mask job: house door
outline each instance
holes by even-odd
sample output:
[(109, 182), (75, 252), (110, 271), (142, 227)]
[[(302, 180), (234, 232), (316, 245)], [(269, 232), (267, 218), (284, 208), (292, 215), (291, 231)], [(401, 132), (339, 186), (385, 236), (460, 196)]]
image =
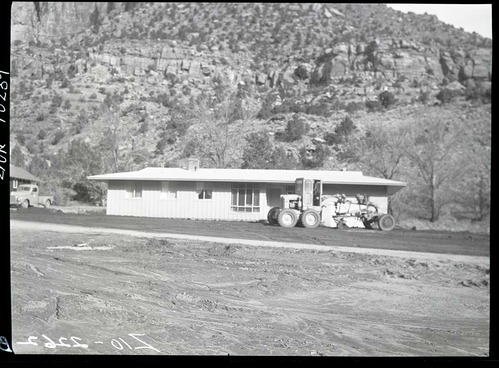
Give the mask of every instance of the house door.
[(280, 202), (281, 188), (269, 188), (267, 194), (267, 203), (269, 207), (269, 208), (276, 207), (280, 206)]

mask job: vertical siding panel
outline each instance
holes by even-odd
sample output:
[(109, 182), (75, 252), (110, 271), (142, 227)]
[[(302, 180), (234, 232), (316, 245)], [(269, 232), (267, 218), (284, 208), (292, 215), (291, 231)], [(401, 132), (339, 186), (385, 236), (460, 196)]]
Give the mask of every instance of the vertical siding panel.
[(262, 183), (260, 187), (260, 214), (259, 219), (262, 220), (266, 220), (267, 218), (267, 212), (266, 210), (268, 206), (267, 203), (267, 185)]

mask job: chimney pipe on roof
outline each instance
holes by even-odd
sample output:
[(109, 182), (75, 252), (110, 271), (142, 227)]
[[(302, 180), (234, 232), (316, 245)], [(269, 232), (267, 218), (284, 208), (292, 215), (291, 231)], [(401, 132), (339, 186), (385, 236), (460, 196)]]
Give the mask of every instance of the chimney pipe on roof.
[(188, 171), (197, 171), (199, 168), (199, 159), (193, 158), (189, 158), (187, 167)]

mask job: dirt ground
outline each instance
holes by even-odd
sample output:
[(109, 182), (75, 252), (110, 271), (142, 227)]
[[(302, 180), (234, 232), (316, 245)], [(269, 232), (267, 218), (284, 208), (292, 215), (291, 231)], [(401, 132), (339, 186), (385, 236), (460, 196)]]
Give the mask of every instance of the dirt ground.
[[(475, 257), (473, 262), (458, 261), (421, 253), (405, 257), (383, 254), (340, 251), (325, 246), (321, 250), (242, 245), (178, 239), (138, 237), (116, 234), (63, 232), (11, 227), (11, 260), (13, 347), (16, 354), (103, 354), (285, 356), (489, 356), (490, 293), (488, 257)], [(421, 245), (432, 242), (428, 233), (420, 238)]]

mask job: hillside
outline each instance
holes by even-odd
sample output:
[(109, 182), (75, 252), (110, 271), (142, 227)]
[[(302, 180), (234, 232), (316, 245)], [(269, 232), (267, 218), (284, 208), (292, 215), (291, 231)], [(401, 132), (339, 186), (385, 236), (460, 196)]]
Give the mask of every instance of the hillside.
[[(390, 125), (389, 132), (426, 114), (437, 120), (459, 120), (459, 127), (473, 136), (462, 148), (475, 158), (485, 153), (484, 169), (475, 175), (480, 181), (480, 213), (486, 213), (489, 173), (491, 68), (492, 40), (447, 25), (430, 15), (403, 14), (380, 4), (190, 3), (14, 3), (12, 10), (12, 88), (11, 135), (12, 161), (45, 179), (46, 190), (56, 191), (61, 202), (69, 199), (94, 200), (103, 192), (84, 180), (86, 175), (112, 171), (134, 170), (149, 166), (178, 166), (185, 157), (193, 155), (200, 157), (203, 166), (310, 168), (360, 168), (368, 174), (376, 174), (376, 163), (366, 164), (364, 159), (352, 154), (352, 143), (368, 134), (374, 125)], [(405, 151), (402, 168), (395, 171), (394, 178), (414, 183), (405, 193), (429, 190), (425, 182), (419, 183), (417, 170)], [(252, 153), (262, 146), (269, 157), (260, 163)], [(469, 202), (461, 212), (477, 212), (474, 193)], [(430, 196), (446, 205), (452, 202), (435, 192)], [(463, 183), (466, 191), (476, 193), (477, 183)], [(221, 146), (231, 159), (215, 159)], [(219, 129), (218, 123), (226, 123), (226, 130)], [(408, 210), (403, 206), (398, 206), (401, 213)], [(446, 192), (444, 183), (438, 190)], [(420, 203), (422, 207), (436, 204)]]

